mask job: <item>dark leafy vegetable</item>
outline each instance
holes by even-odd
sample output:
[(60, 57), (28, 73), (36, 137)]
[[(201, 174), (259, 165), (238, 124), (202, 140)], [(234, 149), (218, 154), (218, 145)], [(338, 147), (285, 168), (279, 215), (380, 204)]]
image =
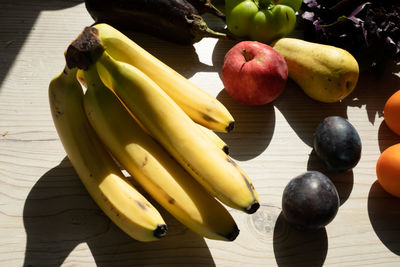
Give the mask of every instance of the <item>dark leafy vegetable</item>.
[(383, 1), (377, 0), (366, 1), (356, 0), (343, 0), (339, 1), (325, 0), (303, 0), (303, 4), (299, 13), (299, 22), (305, 33), (304, 39), (311, 41), (333, 45), (346, 49), (358, 60), (361, 70), (368, 69), (372, 67), (382, 67), (386, 61), (391, 59), (400, 60), (400, 0), (387, 0)]

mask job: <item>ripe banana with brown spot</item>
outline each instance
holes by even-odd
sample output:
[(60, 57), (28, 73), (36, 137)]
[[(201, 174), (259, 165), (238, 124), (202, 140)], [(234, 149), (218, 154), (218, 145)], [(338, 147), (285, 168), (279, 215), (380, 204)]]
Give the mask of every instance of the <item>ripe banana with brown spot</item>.
[(103, 211), (117, 226), (134, 239), (141, 241), (152, 241), (157, 240), (166, 234), (166, 224), (159, 213), (126, 179), (121, 171), (105, 149), (89, 124), (83, 108), (83, 90), (76, 78), (76, 69), (65, 68), (63, 72), (52, 79), (49, 86), (49, 102), (54, 124), (61, 141), (72, 164), (82, 182), (93, 199)]
[[(214, 131), (203, 126), (197, 123), (195, 124), (198, 125), (198, 126), (201, 132), (214, 143), (218, 147), (223, 150), (226, 154), (229, 154), (229, 147), (225, 142), (225, 141), (220, 138)], [(77, 78), (81, 84), (87, 88), (86, 78), (85, 78), (83, 70), (78, 70), (77, 74)], [(143, 125), (140, 126), (143, 128)], [(134, 117), (132, 113), (131, 115)], [(136, 121), (139, 123), (141, 122)], [(149, 135), (148, 131), (147, 132)]]
[[(87, 27), (79, 37), (69, 46), (67, 54), (67, 61), (69, 65), (76, 66), (85, 69), (91, 64), (95, 64), (100, 77), (103, 83), (114, 92), (125, 105), (160, 144), (201, 184), (214, 196), (230, 207), (249, 213), (254, 213), (259, 207), (258, 196), (251, 181), (241, 168), (228, 156), (203, 135), (199, 133), (198, 127), (178, 105), (151, 79), (141, 71), (129, 64), (115, 60), (106, 51), (98, 38), (96, 29)], [(81, 60), (86, 56), (90, 56), (90, 59)]]
[(111, 91), (104, 86), (97, 74), (96, 68), (93, 64), (85, 73), (88, 88), (84, 97), (84, 105), (87, 116), (94, 129), (102, 141), (111, 153), (141, 186), (162, 206), (179, 221), (198, 234), (211, 239), (230, 241), (234, 240), (239, 233), (238, 227), (230, 214), (223, 205), (214, 198), (187, 172), (149, 135), (141, 128)]
[(234, 127), (234, 119), (224, 105), (213, 96), (184, 77), (152, 55), (125, 35), (108, 24), (97, 24), (92, 26), (99, 30), (99, 36), (109, 54), (117, 60), (128, 63), (139, 69), (147, 75), (171, 97), (194, 121), (212, 130), (223, 132), (230, 132)]

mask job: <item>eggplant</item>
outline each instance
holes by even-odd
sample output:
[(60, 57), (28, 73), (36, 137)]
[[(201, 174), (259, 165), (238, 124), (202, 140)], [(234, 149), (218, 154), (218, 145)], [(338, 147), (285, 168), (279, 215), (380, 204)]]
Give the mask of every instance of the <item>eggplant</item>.
[(194, 6), (198, 11), (200, 14), (209, 13), (221, 18), (222, 19), (225, 21), (225, 14), (215, 6), (213, 4), (211, 1), (212, 0), (187, 0), (187, 2), (188, 2)]
[(106, 23), (120, 30), (137, 31), (144, 32), (169, 41), (182, 44), (193, 44), (205, 37), (212, 37), (222, 39), (232, 39), (232, 36), (225, 33), (214, 31), (210, 29), (197, 10), (194, 6), (185, 0), (86, 0), (85, 5), (87, 10), (96, 23)]

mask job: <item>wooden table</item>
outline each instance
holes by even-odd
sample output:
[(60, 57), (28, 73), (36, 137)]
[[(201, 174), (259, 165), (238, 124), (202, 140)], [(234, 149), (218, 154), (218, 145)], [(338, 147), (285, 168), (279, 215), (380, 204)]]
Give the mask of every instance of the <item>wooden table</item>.
[[(290, 80), (283, 94), (273, 103), (259, 107), (245, 107), (234, 102), (223, 89), (220, 74), (224, 55), (235, 43), (207, 38), (192, 46), (180, 46), (139, 33), (134, 35), (135, 41), (183, 75), (218, 98), (231, 111), (237, 122), (233, 133), (220, 135), (230, 146), (232, 157), (250, 176), (260, 196), (261, 208), (252, 216), (230, 209), (241, 231), (239, 236), (233, 243), (205, 239), (191, 232), (160, 208), (161, 212), (169, 226), (168, 236), (158, 242), (141, 243), (131, 239), (116, 227), (99, 209), (86, 192), (67, 157), (53, 125), (48, 103), (48, 84), (52, 77), (61, 71), (64, 65), (63, 53), (67, 46), (85, 26), (93, 23), (82, 1), (1, 0), (0, 8), (0, 266), (185, 266), (400, 266), (400, 200), (389, 196), (376, 182), (375, 165), (378, 157), (385, 148), (400, 141), (400, 137), (392, 133), (384, 123), (382, 113), (385, 102), (390, 95), (400, 88), (400, 65), (393, 63), (379, 78), (370, 73), (363, 73), (353, 94), (340, 103), (324, 104), (311, 100)], [(301, 233), (290, 228), (281, 216), (281, 198), (283, 189), (290, 179), (307, 170), (322, 170), (333, 180), (339, 192), (342, 202), (337, 216), (326, 228), (314, 233)], [(327, 115), (338, 115), (349, 119), (361, 135), (363, 147), (361, 160), (353, 171), (343, 174), (326, 173), (312, 151), (312, 135), (317, 124)]]

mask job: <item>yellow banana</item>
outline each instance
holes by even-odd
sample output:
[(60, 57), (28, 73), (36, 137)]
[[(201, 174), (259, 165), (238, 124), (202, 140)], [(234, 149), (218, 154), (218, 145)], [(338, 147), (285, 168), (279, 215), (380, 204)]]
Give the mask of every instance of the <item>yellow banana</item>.
[(228, 132), (232, 130), (234, 126), (234, 119), (225, 106), (214, 97), (190, 81), (162, 62), (119, 31), (107, 24), (99, 24), (92, 26), (98, 29), (100, 38), (110, 55), (117, 60), (128, 63), (139, 69), (152, 79), (159, 86), (196, 122), (212, 130), (223, 132)]
[(221, 149), (228, 155), (229, 153), (229, 147), (225, 142), (225, 141), (218, 136), (214, 131), (205, 127), (201, 125), (196, 123), (202, 133), (214, 143), (217, 147)]
[(91, 127), (86, 117), (83, 105), (83, 93), (82, 88), (76, 78), (76, 69), (70, 69), (66, 67), (63, 72), (52, 79), (49, 86), (49, 101), (54, 124), (61, 141), (71, 162), (79, 177), (93, 199), (103, 211), (116, 225), (134, 239), (141, 241), (150, 241), (157, 240), (166, 234), (166, 224), (159, 213), (127, 180), (103, 146)]
[[(200, 131), (208, 138), (218, 147), (222, 149), (226, 154), (229, 154), (229, 146), (212, 130), (203, 126), (197, 123), (195, 124), (199, 126)], [(77, 74), (77, 78), (83, 86), (87, 87), (86, 79), (84, 75), (84, 71), (82, 70), (78, 70)], [(143, 124), (142, 126), (138, 120), (137, 121), (143, 129), (144, 131)], [(133, 116), (134, 118), (134, 116), (131, 112), (131, 116)], [(146, 133), (150, 134), (147, 130)]]
[(84, 75), (84, 71), (79, 69), (77, 71), (76, 77), (79, 82), (86, 88), (87, 88), (87, 85), (86, 80)]
[(98, 76), (95, 66), (91, 66), (84, 74), (88, 83), (88, 88), (84, 97), (84, 105), (88, 119), (98, 135), (110, 152), (143, 188), (161, 205), (177, 219), (190, 229), (202, 236), (212, 239), (231, 241), (237, 237), (239, 231), (235, 222), (229, 212), (198, 183), (149, 135), (141, 128), (111, 91), (105, 87)]
[[(81, 68), (87, 68), (87, 64), (95, 64), (100, 77), (103, 83), (114, 92), (125, 105), (160, 144), (201, 184), (214, 196), (230, 207), (250, 213), (255, 212), (259, 207), (258, 196), (251, 181), (241, 168), (227, 155), (202, 134), (199, 134), (198, 126), (185, 113), (157, 84), (141, 71), (129, 64), (114, 60), (104, 49), (99, 40), (95, 29), (87, 27), (81, 35), (68, 47), (67, 60), (68, 65), (75, 65)], [(86, 56), (90, 56), (90, 59), (80, 60)]]
[(220, 200), (227, 205), (250, 213), (254, 212), (259, 206), (258, 198), (252, 185), (247, 176), (236, 163), (206, 137), (200, 133), (197, 126), (161, 88), (139, 70), (131, 65), (113, 60), (105, 51), (96, 62), (97, 69), (103, 82), (116, 93), (119, 97), (156, 140), (160, 142), (168, 152), (207, 189)]

